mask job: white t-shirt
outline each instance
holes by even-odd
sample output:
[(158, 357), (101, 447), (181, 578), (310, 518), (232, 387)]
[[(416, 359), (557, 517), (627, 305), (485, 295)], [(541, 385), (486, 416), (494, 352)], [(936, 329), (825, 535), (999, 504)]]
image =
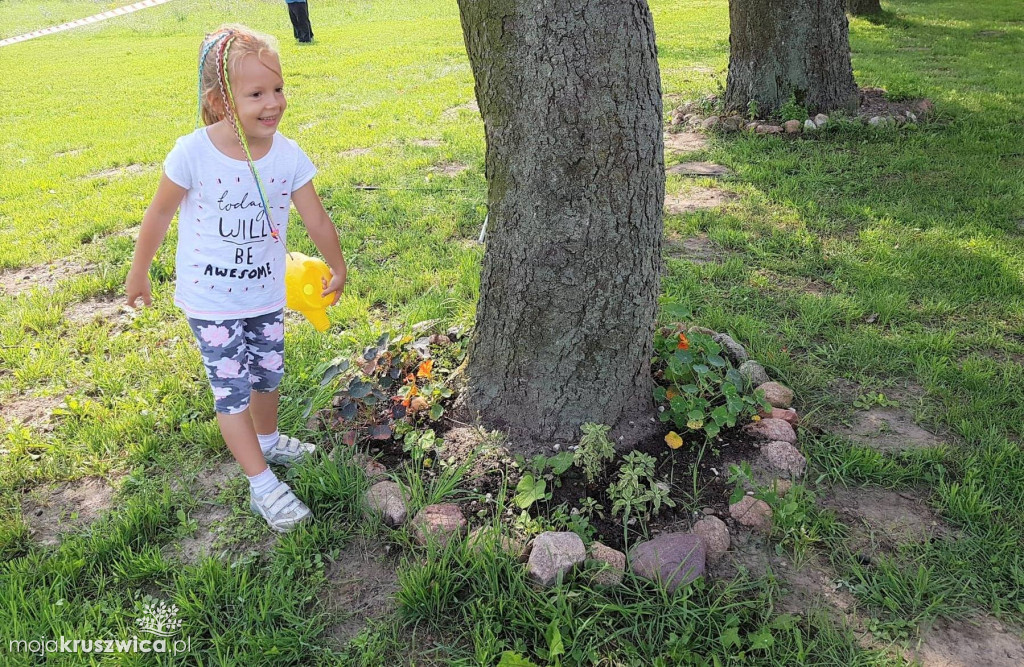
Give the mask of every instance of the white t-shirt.
[(294, 141), (275, 132), (271, 149), (254, 163), (263, 184), (272, 223), (279, 232), (279, 240), (273, 239), (254, 180), (245, 160), (232, 159), (214, 147), (205, 127), (178, 139), (165, 161), (163, 170), (169, 179), (188, 191), (180, 205), (176, 268), (177, 277), (174, 301), (190, 318), (209, 320), (238, 319), (266, 314), (285, 307), (284, 281), (287, 226), (292, 193), (310, 181), (316, 173), (315, 167)]

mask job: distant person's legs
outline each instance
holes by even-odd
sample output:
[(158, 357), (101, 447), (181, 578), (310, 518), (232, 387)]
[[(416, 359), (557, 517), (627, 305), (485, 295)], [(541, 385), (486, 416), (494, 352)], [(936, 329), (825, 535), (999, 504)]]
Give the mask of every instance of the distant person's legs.
[(301, 43), (312, 42), (313, 34), (308, 14), (308, 3), (304, 2), (288, 3), (290, 17), (292, 22), (296, 39)]
[(300, 22), (299, 22), (297, 9), (298, 3), (287, 3), (290, 21), (293, 27), (293, 34), (296, 40), (300, 39)]

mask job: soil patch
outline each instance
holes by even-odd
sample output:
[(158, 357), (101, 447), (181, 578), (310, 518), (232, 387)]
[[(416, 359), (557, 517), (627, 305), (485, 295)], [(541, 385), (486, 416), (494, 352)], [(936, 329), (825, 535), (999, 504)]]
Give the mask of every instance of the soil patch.
[(0, 273), (0, 295), (11, 296), (34, 289), (52, 289), (60, 282), (89, 272), (96, 266), (92, 264), (81, 264), (71, 260), (62, 260), (56, 264), (29, 267)]
[(438, 140), (432, 139), (422, 139), (418, 140), (414, 140), (412, 144), (419, 147), (430, 148), (435, 148), (440, 147), (442, 142)]
[[(701, 457), (699, 441), (686, 442), (679, 448), (674, 450), (667, 447), (664, 437), (670, 429), (664, 424), (658, 424), (659, 428), (649, 437), (638, 444), (635, 450), (655, 458), (655, 479), (669, 485), (669, 496), (675, 500), (676, 508), (665, 507), (646, 523), (651, 536), (666, 532), (684, 532), (693, 525), (692, 507), (702, 507), (706, 515), (714, 515), (726, 522), (732, 533), (738, 529), (729, 514), (728, 500), (733, 488), (727, 481), (729, 465), (757, 459), (759, 442), (738, 428), (722, 432), (713, 443), (714, 452), (709, 447)], [(603, 506), (605, 518), (595, 515), (590, 518), (590, 524), (597, 532), (596, 540), (621, 551), (625, 547), (622, 523), (610, 517), (612, 503), (607, 494), (608, 486), (616, 480), (622, 460), (617, 457), (592, 484), (588, 484), (580, 468), (572, 467), (561, 478), (562, 486), (554, 490), (550, 508), (565, 502), (571, 511), (580, 506), (580, 498), (591, 497)], [(639, 526), (635, 524), (630, 527), (629, 541), (631, 545), (642, 537), (638, 532)], [(697, 497), (692, 497), (694, 486), (691, 474), (695, 469)]]
[(37, 488), (27, 494), (22, 502), (22, 512), (33, 540), (45, 546), (57, 546), (61, 541), (61, 534), (82, 528), (97, 519), (104, 512), (110, 509), (115, 489), (104, 479), (91, 477), (47, 487)]
[(909, 112), (919, 115), (927, 113), (926, 109), (921, 107), (925, 100), (908, 100), (894, 101), (886, 98), (886, 93), (885, 89), (868, 87), (859, 89), (860, 99), (857, 115), (864, 119), (869, 119), (877, 116), (880, 117), (904, 115)]
[(100, 178), (119, 178), (124, 176), (137, 174), (153, 170), (156, 165), (140, 164), (133, 164), (109, 168), (86, 175), (85, 178), (91, 179)]
[(63, 396), (27, 396), (3, 400), (0, 404), (0, 414), (3, 420), (19, 422), (26, 427), (45, 432), (52, 431), (55, 425), (52, 420), (52, 412), (63, 402)]
[(987, 616), (973, 619), (937, 621), (934, 626), (924, 633), (923, 642), (916, 652), (915, 658), (925, 667), (971, 667), (984, 665), (990, 667), (1012, 667), (1024, 664), (1024, 648), (1019, 631), (1012, 630), (993, 618)]
[(372, 149), (370, 148), (354, 148), (349, 150), (341, 151), (337, 156), (344, 158), (348, 158), (360, 156), (365, 155), (370, 153)]
[(455, 162), (444, 162), (433, 166), (430, 170), (431, 172), (450, 177), (454, 177), (469, 169), (467, 165)]
[(903, 410), (890, 407), (872, 409), (856, 413), (848, 427), (841, 429), (837, 433), (859, 444), (884, 452), (896, 452), (936, 447), (943, 444), (943, 440), (914, 423), (912, 415)]
[(216, 500), (220, 493), (230, 481), (242, 474), (238, 465), (233, 459), (219, 463), (210, 469), (198, 472), (192, 494), (199, 499), (199, 503), (189, 514), (189, 519), (196, 522), (197, 528), (193, 534), (166, 545), (163, 550), (164, 554), (169, 557), (175, 557), (187, 564), (195, 564), (205, 557), (213, 554), (216, 543), (221, 534), (218, 525), (231, 515), (230, 508)]
[(671, 233), (665, 239), (663, 253), (666, 258), (688, 261), (695, 264), (718, 263), (722, 261), (726, 253), (716, 244), (707, 237), (702, 235), (693, 236), (682, 239), (677, 234)]
[(665, 172), (669, 174), (696, 177), (702, 176), (707, 177), (722, 177), (732, 175), (733, 171), (727, 167), (718, 164), (706, 162), (686, 162), (669, 167)]
[(889, 490), (878, 487), (861, 487), (855, 488), (836, 487), (819, 502), (835, 511), (837, 515), (850, 529), (848, 544), (851, 551), (870, 557), (875, 552), (881, 549), (892, 552), (897, 545), (923, 541), (942, 537), (949, 532), (947, 528), (930, 508), (918, 497), (909, 493)]
[(669, 214), (684, 214), (703, 209), (719, 208), (739, 199), (737, 194), (715, 188), (698, 188), (689, 189), (685, 194), (666, 195), (665, 206), (665, 212)]
[(115, 335), (124, 330), (124, 325), (128, 323), (135, 313), (120, 298), (108, 297), (100, 297), (69, 305), (64, 312), (64, 316), (68, 323), (80, 327), (97, 322), (109, 323), (112, 328), (111, 334)]
[(764, 537), (746, 530), (731, 532), (732, 541), (730, 550), (718, 565), (711, 567), (714, 578), (734, 579), (741, 569), (757, 579), (770, 571), (779, 582), (782, 593), (778, 608), (782, 613), (804, 614), (815, 608), (826, 608), (839, 612), (854, 621), (857, 599), (849, 591), (841, 589), (838, 576), (820, 556), (815, 555), (796, 567), (789, 558), (778, 556), (773, 547)]
[(681, 133), (669, 133), (665, 135), (664, 140), (665, 150), (680, 153), (686, 153), (704, 150), (708, 148), (708, 142), (706, 136), (700, 133), (686, 132)]
[(328, 565), (326, 572), (327, 584), (327, 611), (335, 613), (345, 612), (349, 616), (339, 623), (326, 629), (325, 634), (329, 641), (340, 649), (363, 629), (369, 620), (383, 617), (395, 609), (394, 596), (399, 587), (395, 567), (382, 546), (365, 538), (359, 537), (351, 542), (333, 563)]
[(479, 108), (475, 100), (472, 100), (467, 103), (450, 108), (441, 113), (441, 118), (444, 120), (454, 120), (463, 111), (468, 111), (476, 113), (479, 113)]

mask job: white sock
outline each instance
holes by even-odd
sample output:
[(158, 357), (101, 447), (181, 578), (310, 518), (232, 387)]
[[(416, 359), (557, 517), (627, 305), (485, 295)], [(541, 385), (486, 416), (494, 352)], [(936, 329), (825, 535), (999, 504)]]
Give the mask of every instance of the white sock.
[(248, 476), (252, 495), (259, 497), (263, 496), (271, 491), (279, 484), (279, 480), (271, 469), (268, 467), (264, 471), (254, 476)]
[(277, 444), (280, 438), (280, 434), (279, 430), (275, 430), (273, 433), (264, 435), (265, 434), (257, 434), (260, 446), (264, 454)]

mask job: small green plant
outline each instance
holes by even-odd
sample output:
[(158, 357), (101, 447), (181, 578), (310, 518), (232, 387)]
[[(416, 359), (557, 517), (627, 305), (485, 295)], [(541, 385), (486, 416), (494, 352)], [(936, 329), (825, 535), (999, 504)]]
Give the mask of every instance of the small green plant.
[(591, 497), (587, 497), (579, 499), (579, 512), (591, 519), (596, 514), (599, 518), (604, 519), (604, 506), (600, 504), (597, 500)]
[(747, 115), (750, 120), (757, 120), (759, 116), (759, 103), (754, 99), (748, 100), (747, 109)]
[(605, 425), (593, 423), (584, 423), (581, 428), (583, 434), (573, 458), (574, 465), (581, 468), (585, 474), (588, 483), (592, 483), (603, 470), (606, 461), (613, 459), (615, 455), (614, 445), (607, 436), (610, 427)]
[(868, 392), (857, 397), (853, 403), (854, 407), (860, 410), (868, 410), (876, 405), (883, 407), (896, 406), (898, 403), (887, 398), (884, 393), (878, 392)]
[(795, 95), (791, 94), (787, 102), (780, 108), (779, 113), (780, 118), (784, 121), (795, 120), (803, 121), (810, 117), (805, 107), (797, 102)]
[[(565, 473), (572, 464), (574, 452), (566, 451), (551, 457), (536, 454), (527, 465), (523, 457), (517, 457), (517, 462), (521, 470), (526, 470), (516, 487), (516, 494), (513, 499), (513, 503), (524, 510), (540, 500), (550, 500), (552, 496), (552, 489), (560, 486), (559, 476)], [(551, 481), (551, 488), (547, 486)]]
[(669, 488), (667, 484), (656, 481), (654, 476), (655, 458), (641, 452), (633, 451), (625, 456), (616, 481), (609, 486), (607, 492), (612, 503), (611, 512), (612, 516), (617, 516), (622, 513), (624, 525), (631, 515), (645, 519), (658, 513), (663, 505), (672, 507), (676, 504), (669, 496)]

